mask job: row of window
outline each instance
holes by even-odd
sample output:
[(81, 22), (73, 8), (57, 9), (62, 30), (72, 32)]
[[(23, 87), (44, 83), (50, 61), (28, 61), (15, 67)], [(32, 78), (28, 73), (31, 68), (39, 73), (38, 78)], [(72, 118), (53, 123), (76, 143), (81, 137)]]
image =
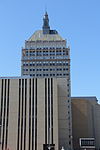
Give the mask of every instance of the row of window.
[(55, 68), (57, 69), (53, 68), (47, 69), (48, 68), (40, 69), (42, 68), (34, 69), (31, 68), (28, 70), (28, 68), (26, 68), (22, 70), (24, 71), (68, 71), (68, 68)]
[(57, 63), (53, 62), (49, 63), (51, 62), (47, 62), (43, 63), (45, 62), (41, 63), (40, 62), (38, 63), (34, 64), (36, 63), (29, 63), (31, 64), (25, 63), (24, 62), (23, 66), (68, 66), (68, 62), (64, 63), (60, 62), (58, 63), (56, 62)]
[(31, 46), (27, 48), (31, 49), (42, 50), (49, 50), (47, 49), (52, 50), (58, 49), (59, 50), (65, 49), (64, 50), (67, 48), (63, 47), (39, 47), (35, 48)]
[(29, 60), (40, 59), (68, 59), (68, 56), (49, 56), (43, 57), (45, 56), (41, 57), (43, 56), (33, 57), (35, 56), (27, 57), (25, 56), (21, 59), (25, 60)]
[(40, 51), (36, 52), (34, 51), (30, 51), (29, 54), (27, 50), (26, 52), (26, 56), (46, 56), (51, 55), (49, 56), (54, 55), (68, 55), (68, 51)]
[[(66, 73), (62, 74), (60, 73), (56, 73), (58, 74), (30, 74), (30, 76), (36, 77), (34, 76), (38, 77), (42, 77), (43, 75), (43, 77), (54, 76), (62, 76), (60, 77), (64, 76), (68, 76), (69, 74)], [(28, 74), (24, 74), (22, 75), (26, 75)]]

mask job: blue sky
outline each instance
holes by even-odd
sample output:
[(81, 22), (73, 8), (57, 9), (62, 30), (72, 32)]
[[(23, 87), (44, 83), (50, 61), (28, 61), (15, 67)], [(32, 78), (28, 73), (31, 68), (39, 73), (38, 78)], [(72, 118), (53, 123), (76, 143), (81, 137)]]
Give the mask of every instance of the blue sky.
[(71, 76), (72, 92), (72, 96), (96, 96), (100, 101), (100, 42), (100, 0), (43, 0), (0, 0), (0, 76), (20, 76), (21, 56), (21, 49), (24, 45), (24, 41), (28, 39), (32, 35), (35, 30), (41, 29), (42, 25), (42, 20), (45, 10), (46, 6), (49, 15), (50, 23), (51, 28), (57, 30), (63, 38), (67, 39), (68, 43), (71, 47)]

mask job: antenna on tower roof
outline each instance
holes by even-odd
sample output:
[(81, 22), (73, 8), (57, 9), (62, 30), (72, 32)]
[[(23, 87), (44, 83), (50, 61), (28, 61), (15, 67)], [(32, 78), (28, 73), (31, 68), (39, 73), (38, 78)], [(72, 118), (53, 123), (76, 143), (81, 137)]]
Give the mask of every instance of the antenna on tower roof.
[(45, 14), (47, 11), (47, 5), (45, 3)]

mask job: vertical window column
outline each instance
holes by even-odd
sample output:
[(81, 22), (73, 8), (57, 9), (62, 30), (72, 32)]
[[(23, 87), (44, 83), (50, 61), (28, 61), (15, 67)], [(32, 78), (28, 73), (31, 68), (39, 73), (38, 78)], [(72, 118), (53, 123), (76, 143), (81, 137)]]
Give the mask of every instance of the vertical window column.
[(3, 114), (3, 127), (2, 140), (2, 150), (4, 149), (5, 135), (5, 129), (6, 127), (5, 126), (6, 122), (5, 117), (6, 119), (5, 115), (6, 117), (6, 89), (7, 83), (7, 79), (5, 79), (5, 83), (4, 92), (4, 101)]
[(45, 144), (47, 144), (47, 78), (45, 78)]
[(4, 80), (2, 78), (2, 82), (1, 93), (1, 104), (0, 117), (0, 144), (2, 144), (2, 126), (3, 128), (2, 123), (3, 118), (2, 120), (3, 112), (3, 90)]
[(37, 79), (36, 77), (35, 84), (35, 150), (37, 150)]
[(34, 78), (32, 81), (32, 150), (34, 150)]
[(28, 150), (30, 150), (31, 146), (31, 79), (29, 79), (29, 145)]
[(51, 141), (53, 145), (53, 79), (51, 77)]
[(25, 99), (24, 112), (24, 150), (26, 150), (26, 121), (27, 117), (26, 119), (27, 115), (27, 79), (25, 79)]
[(5, 149), (7, 149), (8, 135), (8, 130), (9, 116), (9, 98), (10, 84), (10, 79), (8, 79), (8, 83), (7, 92), (7, 106), (6, 119), (6, 136), (5, 140), (6, 138), (5, 143)]
[(23, 148), (23, 124), (24, 126), (23, 122), (24, 124), (23, 120), (24, 116), (23, 118), (24, 114), (24, 106), (23, 108), (24, 104), (24, 79), (22, 79), (22, 96), (21, 94), (22, 99), (21, 110), (21, 133), (20, 146), (20, 150), (24, 149)]
[(19, 79), (19, 99), (18, 112), (18, 129), (17, 142), (17, 150), (19, 150), (19, 145), (20, 141), (19, 143), (20, 137), (20, 115), (21, 109), (20, 111), (21, 107), (21, 79)]

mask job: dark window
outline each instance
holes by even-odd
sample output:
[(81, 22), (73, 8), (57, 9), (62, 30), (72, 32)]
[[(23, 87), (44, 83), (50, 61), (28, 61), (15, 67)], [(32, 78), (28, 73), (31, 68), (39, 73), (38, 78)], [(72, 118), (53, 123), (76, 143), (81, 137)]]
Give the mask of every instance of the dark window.
[(69, 145), (71, 145), (71, 141), (69, 141)]

